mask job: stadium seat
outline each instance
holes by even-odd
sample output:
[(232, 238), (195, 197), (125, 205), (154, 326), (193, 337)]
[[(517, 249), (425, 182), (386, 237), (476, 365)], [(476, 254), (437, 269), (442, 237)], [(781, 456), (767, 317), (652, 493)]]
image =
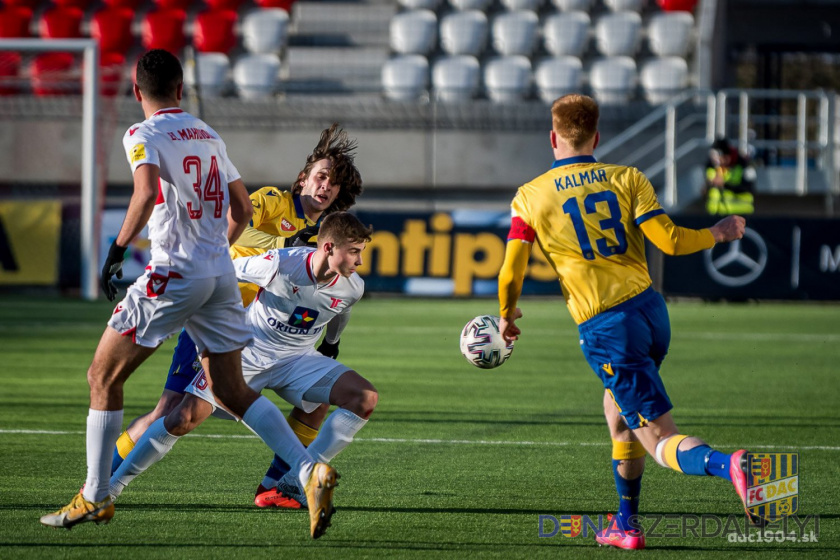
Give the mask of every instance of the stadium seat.
[(422, 97), (428, 89), (429, 83), (429, 63), (425, 56), (413, 54), (396, 56), (387, 61), (382, 70), (382, 78), (383, 90), (386, 98), (397, 101), (413, 101)]
[(103, 0), (103, 5), (114, 8), (117, 7), (126, 7), (135, 10), (144, 0)]
[(445, 53), (453, 55), (465, 54), (470, 55), (477, 55), (483, 51), (486, 43), (488, 28), (487, 16), (483, 12), (476, 10), (467, 10), (446, 15), (440, 21), (440, 36), (441, 48)]
[(596, 60), (592, 65), (590, 71), (590, 84), (596, 97), (600, 103), (607, 105), (623, 104), (628, 101), (634, 92), (636, 85), (636, 65), (634, 60), (627, 56), (619, 56), (615, 57), (606, 57)]
[(48, 96), (74, 94), (79, 92), (81, 88), (80, 76), (73, 53), (51, 52), (38, 55), (33, 60), (30, 67), (33, 93), (37, 96)]
[(565, 11), (579, 11), (590, 12), (594, 0), (551, 0), (551, 2), (558, 10)]
[(521, 55), (530, 56), (533, 51), (537, 41), (539, 19), (535, 12), (523, 10), (508, 12), (502, 12), (494, 18), (492, 25), (492, 43), (496, 52), (503, 55)]
[(657, 0), (657, 3), (663, 11), (682, 11), (693, 12), (698, 0)]
[(125, 55), (134, 42), (131, 28), (134, 17), (134, 11), (127, 7), (106, 7), (94, 13), (90, 26), (90, 35), (98, 41), (102, 53), (117, 53)]
[(584, 53), (588, 45), (590, 23), (590, 18), (587, 13), (580, 11), (570, 11), (552, 15), (547, 18), (543, 27), (543, 38), (546, 50), (554, 56), (569, 55), (579, 57)]
[(607, 56), (617, 56), (622, 55), (633, 56), (638, 49), (641, 33), (641, 16), (635, 12), (623, 11), (604, 15), (596, 22), (595, 33), (597, 48), (600, 53)]
[(259, 54), (279, 54), (286, 45), (288, 32), (289, 18), (288, 12), (279, 8), (265, 8), (249, 12), (243, 19), (242, 25), (243, 43), (248, 52)]
[(640, 73), (641, 84), (646, 98), (651, 104), (661, 104), (666, 102), (671, 98), (680, 93), (688, 86), (688, 65), (682, 57), (670, 56), (672, 57), (660, 57), (648, 60), (642, 66)]
[(0, 38), (26, 38), (30, 37), (30, 24), (33, 14), (31, 8), (24, 6), (7, 5), (0, 8)]
[(390, 46), (394, 52), (402, 54), (420, 54), (425, 55), (432, 51), (436, 45), (438, 24), (436, 15), (430, 10), (423, 9), (403, 12), (398, 14), (390, 21)]
[(102, 52), (100, 55), (100, 91), (103, 96), (115, 96), (119, 94), (123, 83), (123, 77), (125, 70), (125, 56), (117, 52)]
[(187, 10), (191, 5), (193, 0), (153, 0), (154, 4), (159, 8), (162, 9)]
[[(77, 38), (81, 37), (80, 27), (83, 15), (82, 10), (76, 7), (53, 6), (46, 9), (42, 15), (39, 24), (39, 33), (42, 38), (54, 39)], [(59, 62), (57, 58), (56, 59), (51, 62)]]
[(398, 0), (399, 5), (403, 8), (408, 10), (425, 9), (436, 11), (441, 3), (441, 0)]
[(20, 81), (21, 55), (15, 52), (0, 51), (0, 95), (13, 95), (20, 92)]
[(193, 35), (193, 44), (198, 52), (207, 53), (211, 52), (227, 54), (235, 46), (237, 41), (234, 31), (234, 27), (238, 19), (236, 12), (232, 10), (224, 9), (219, 10), (211, 9), (199, 13), (195, 20)]
[(141, 27), (143, 48), (152, 49), (158, 48), (166, 50), (176, 55), (185, 45), (184, 25), (186, 18), (186, 14), (183, 10), (160, 8), (147, 13), (143, 20)]
[(287, 12), (290, 12), (295, 0), (254, 0), (258, 7), (265, 9), (272, 8), (277, 8), (282, 9)]
[(520, 55), (493, 57), (486, 62), (484, 68), (484, 83), (489, 99), (498, 103), (509, 103), (518, 101), (529, 96), (531, 91), (532, 69), (530, 61), (526, 56)]
[(78, 8), (84, 11), (89, 7), (93, 0), (52, 0), (52, 2), (55, 6), (68, 7), (73, 7)]
[(204, 4), (209, 8), (215, 10), (231, 10), (236, 11), (240, 8), (244, 1), (245, 0), (204, 0)]
[(435, 62), (432, 69), (432, 80), (433, 88), (436, 98), (440, 101), (448, 103), (469, 101), (477, 94), (480, 77), (480, 66), (478, 61), (474, 56), (466, 55), (448, 55), (442, 57)]
[(558, 98), (569, 93), (580, 92), (582, 77), (582, 63), (580, 59), (572, 56), (561, 56), (542, 60), (536, 65), (535, 78), (538, 95), (543, 102), (550, 104)]
[(501, 0), (502, 5), (507, 11), (526, 10), (536, 12), (540, 9), (544, 2), (544, 0)]
[(655, 14), (651, 18), (647, 27), (648, 41), (651, 52), (659, 56), (678, 56), (685, 57), (689, 50), (694, 26), (694, 18), (689, 12), (664, 12)]
[[(194, 87), (198, 84), (199, 93), (203, 97), (220, 97), (224, 92), (230, 68), (230, 62), (228, 56), (220, 52), (201, 52), (196, 55), (195, 64), (185, 64), (184, 80), (186, 85)], [(196, 81), (196, 67), (198, 71)]]
[(251, 100), (267, 98), (273, 96), (277, 84), (280, 67), (280, 59), (274, 54), (248, 54), (238, 59), (233, 68), (233, 78), (238, 94), (242, 99)]
[(632, 11), (637, 13), (641, 12), (644, 6), (645, 0), (604, 0), (604, 4), (613, 12), (626, 11)]
[(456, 10), (461, 11), (471, 10), (486, 11), (493, 0), (448, 0), (449, 4)]
[(41, 5), (41, 0), (5, 0), (4, 5), (7, 7), (13, 7), (11, 6), (30, 8), (28, 9), (33, 10)]

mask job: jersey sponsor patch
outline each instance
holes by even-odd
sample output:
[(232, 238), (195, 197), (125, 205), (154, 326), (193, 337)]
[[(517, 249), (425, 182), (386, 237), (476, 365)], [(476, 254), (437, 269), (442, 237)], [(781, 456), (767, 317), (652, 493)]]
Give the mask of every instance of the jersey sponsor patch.
[(131, 163), (135, 163), (142, 160), (146, 159), (145, 144), (137, 144), (132, 148), (131, 157)]
[(532, 228), (518, 216), (514, 216), (511, 220), (511, 227), (508, 236), (508, 240), (518, 239), (532, 244), (535, 239), (536, 235), (536, 231)]
[(299, 306), (298, 305), (289, 316), (289, 322), (290, 326), (301, 329), (305, 332), (309, 330), (319, 315), (319, 312), (315, 310)]
[(296, 230), (295, 226), (288, 221), (284, 218), (283, 218), (280, 223), (281, 230), (284, 231), (291, 232), (289, 231), (294, 231)]

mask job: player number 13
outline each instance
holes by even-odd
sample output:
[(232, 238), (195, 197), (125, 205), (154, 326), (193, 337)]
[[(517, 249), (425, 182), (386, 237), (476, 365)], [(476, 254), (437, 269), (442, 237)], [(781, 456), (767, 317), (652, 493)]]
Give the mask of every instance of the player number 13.
[[(624, 254), (627, 249), (627, 245), (625, 228), (621, 220), (621, 211), (616, 194), (611, 191), (601, 191), (589, 194), (583, 199), (585, 212), (589, 214), (598, 213), (597, 203), (605, 202), (609, 213), (608, 217), (597, 222), (602, 231), (613, 229), (615, 234), (617, 244), (609, 245), (605, 237), (600, 237), (595, 240), (598, 253), (607, 258), (615, 255)], [(571, 197), (562, 206), (564, 213), (570, 215), (583, 257), (588, 260), (594, 260), (595, 256), (577, 198)]]

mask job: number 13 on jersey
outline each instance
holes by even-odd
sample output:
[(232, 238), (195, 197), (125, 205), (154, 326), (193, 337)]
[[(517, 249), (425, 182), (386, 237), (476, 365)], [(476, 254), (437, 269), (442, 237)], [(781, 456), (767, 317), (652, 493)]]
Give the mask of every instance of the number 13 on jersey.
[[(605, 215), (598, 210), (606, 205), (606, 218), (597, 221), (597, 227), (602, 231), (613, 230), (616, 240), (616, 245), (609, 244), (607, 238), (602, 236), (595, 239), (595, 245), (599, 254), (606, 258), (625, 253), (627, 249), (626, 233), (624, 225), (621, 221), (621, 209), (616, 194), (611, 191), (601, 191), (588, 194), (583, 200), (584, 211), (586, 215), (595, 214), (597, 218)], [(586, 226), (587, 221), (581, 211), (579, 200), (573, 196), (562, 205), (564, 213), (570, 216), (583, 257), (588, 260), (595, 260), (595, 255)]]

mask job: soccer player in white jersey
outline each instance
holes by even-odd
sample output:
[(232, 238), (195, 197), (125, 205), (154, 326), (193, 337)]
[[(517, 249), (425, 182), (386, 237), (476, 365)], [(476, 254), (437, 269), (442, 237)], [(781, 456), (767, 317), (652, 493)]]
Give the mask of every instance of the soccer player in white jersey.
[[(90, 408), (87, 420), (87, 478), (83, 488), (68, 505), (39, 519), (46, 526), (70, 528), (81, 522), (107, 523), (114, 516), (114, 506), (108, 492), (111, 452), (122, 426), (123, 386), (128, 377), (167, 338), (184, 327), (200, 350), (204, 371), (218, 398), (288, 463), (294, 465), (318, 503), (309, 506), (322, 512), (332, 510), (332, 495), (338, 473), (326, 464), (316, 464), (272, 402), (246, 387), (241, 370), (241, 350), (251, 339), (227, 247), (241, 234), (254, 212), (242, 179), (228, 157), (225, 144), (212, 128), (179, 108), (183, 85), (183, 71), (177, 58), (164, 50), (151, 50), (138, 60), (134, 96), (141, 103), (146, 120), (129, 128), (123, 141), (134, 178), (134, 190), (124, 223), (107, 256), (100, 283), (108, 298), (113, 301), (116, 292), (111, 276), (120, 277), (125, 249), (148, 223), (152, 257), (145, 273), (128, 290), (125, 298), (117, 305), (97, 348), (87, 375), (90, 388)], [(311, 533), (322, 532), (329, 519), (312, 526)]]
[[(360, 429), (366, 424), (378, 401), (378, 393), (369, 381), (343, 364), (318, 352), (314, 347), (324, 329), (339, 324), (337, 337), (347, 323), (351, 308), (363, 295), (365, 285), (355, 269), (362, 264), (361, 255), (372, 232), (351, 214), (340, 212), (328, 215), (322, 222), (316, 248), (304, 247), (271, 250), (261, 255), (234, 259), (237, 278), (260, 286), (259, 294), (246, 312), (254, 340), (242, 351), (242, 369), (247, 384), (256, 392), (268, 387), (291, 404), (307, 412), (315, 410), (320, 404), (329, 403), (339, 407), (326, 420), (308, 450), (317, 461), (328, 462), (349, 444)], [(218, 404), (203, 372), (195, 377), (181, 403), (165, 417), (153, 422), (111, 478), (110, 494), (116, 498), (133, 479), (167, 454), (178, 438), (192, 431), (216, 410), (219, 417), (232, 418)], [(309, 503), (311, 516), (311, 492), (305, 490), (304, 494)]]

